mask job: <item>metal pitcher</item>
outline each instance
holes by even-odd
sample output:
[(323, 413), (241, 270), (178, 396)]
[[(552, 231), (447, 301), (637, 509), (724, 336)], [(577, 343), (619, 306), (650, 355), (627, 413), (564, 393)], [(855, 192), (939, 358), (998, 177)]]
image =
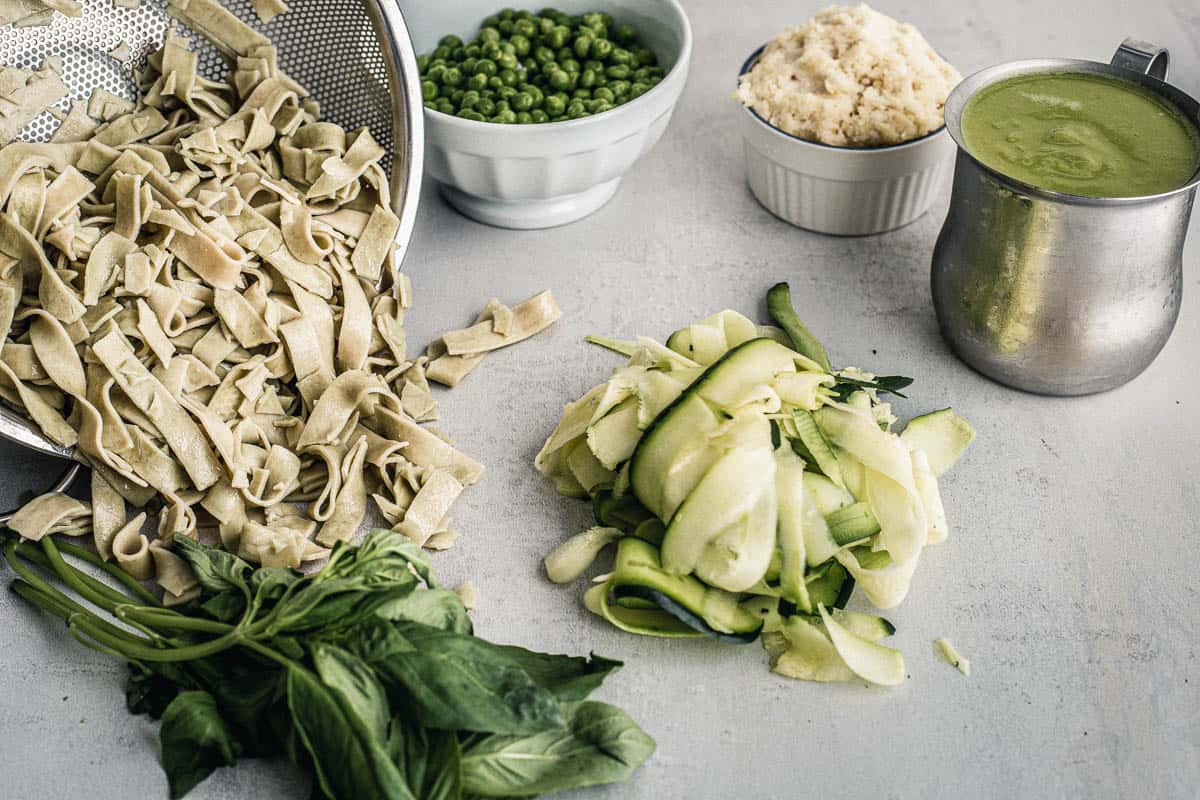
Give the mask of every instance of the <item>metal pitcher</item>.
[(1055, 395), (1080, 395), (1113, 389), (1137, 376), (1153, 361), (1171, 334), (1181, 307), (1183, 243), (1200, 176), (1176, 190), (1152, 196), (1108, 199), (1069, 195), (1040, 189), (1005, 176), (975, 160), (965, 147), (960, 123), (967, 101), (986, 85), (1018, 75), (1039, 72), (1080, 72), (1122, 78), (1137, 83), (1174, 103), (1191, 120), (1200, 125), (1200, 103), (1165, 82), (1169, 56), (1165, 49), (1126, 39), (1110, 63), (1060, 59), (1017, 61), (988, 68), (967, 78), (948, 97), (945, 108), (946, 127), (958, 146), (951, 206), (934, 251), (932, 267), (932, 296), (942, 333), (959, 357), (984, 375), (1022, 390)]

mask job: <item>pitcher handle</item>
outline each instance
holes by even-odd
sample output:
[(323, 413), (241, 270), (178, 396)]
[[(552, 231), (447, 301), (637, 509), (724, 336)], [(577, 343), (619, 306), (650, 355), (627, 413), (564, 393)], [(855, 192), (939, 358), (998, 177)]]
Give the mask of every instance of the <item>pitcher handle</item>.
[(1149, 76), (1162, 81), (1166, 81), (1169, 65), (1169, 53), (1167, 49), (1144, 41), (1128, 38), (1121, 43), (1111, 61), (1111, 65)]

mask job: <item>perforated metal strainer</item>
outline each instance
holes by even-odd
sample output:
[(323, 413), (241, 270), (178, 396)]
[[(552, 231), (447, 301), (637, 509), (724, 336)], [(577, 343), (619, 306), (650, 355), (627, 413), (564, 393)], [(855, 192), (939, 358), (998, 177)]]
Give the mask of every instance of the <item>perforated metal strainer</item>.
[[(322, 117), (349, 130), (366, 126), (387, 152), (383, 164), (391, 178), (393, 207), (400, 220), (397, 242), (402, 259), (413, 229), (422, 172), (423, 136), (421, 95), (415, 56), (404, 19), (395, 0), (289, 0), (290, 10), (264, 26), (257, 18), (248, 0), (224, 0), (225, 7), (267, 35), (277, 48), (280, 66), (304, 86), (321, 105)], [(98, 87), (132, 100), (136, 94), (133, 73), (162, 43), (164, 33), (173, 21), (167, 13), (165, 0), (143, 0), (135, 10), (114, 6), (113, 0), (82, 0), (83, 14), (75, 19), (56, 14), (51, 25), (43, 28), (0, 28), (0, 65), (30, 69), (39, 68), (48, 56), (62, 59), (64, 80), (72, 95), (61, 104), (66, 111), (70, 100), (84, 100)], [(73, 451), (49, 442), (32, 423), (8, 408), (0, 407), (0, 437), (56, 457), (73, 458)], [(200, 35), (180, 27), (191, 38), (198, 55), (201, 74), (214, 79), (222, 79), (229, 65)], [(47, 112), (31, 122), (19, 138), (36, 142), (49, 140), (59, 122)], [(131, 52), (124, 63), (109, 54), (123, 42)]]

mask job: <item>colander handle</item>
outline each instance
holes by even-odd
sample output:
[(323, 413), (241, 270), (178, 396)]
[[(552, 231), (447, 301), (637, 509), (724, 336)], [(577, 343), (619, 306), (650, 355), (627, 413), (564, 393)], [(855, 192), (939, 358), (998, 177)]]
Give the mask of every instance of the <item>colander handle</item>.
[(1165, 48), (1143, 41), (1127, 37), (1117, 49), (1110, 63), (1111, 65), (1149, 76), (1162, 81), (1166, 81), (1169, 65), (1169, 51)]

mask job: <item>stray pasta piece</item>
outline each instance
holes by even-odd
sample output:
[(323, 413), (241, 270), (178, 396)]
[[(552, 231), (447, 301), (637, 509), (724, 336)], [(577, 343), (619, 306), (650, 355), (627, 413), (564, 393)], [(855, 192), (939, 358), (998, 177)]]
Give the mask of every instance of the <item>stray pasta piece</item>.
[(953, 645), (945, 638), (940, 638), (934, 641), (934, 647), (935, 653), (939, 658), (957, 669), (965, 676), (970, 676), (970, 661), (961, 656)]
[(260, 20), (264, 23), (269, 23), (276, 17), (290, 10), (287, 4), (281, 0), (251, 0), (254, 11)]
[(462, 601), (465, 608), (469, 611), (475, 610), (477, 603), (477, 595), (475, 587), (471, 581), (467, 581), (453, 589)]

